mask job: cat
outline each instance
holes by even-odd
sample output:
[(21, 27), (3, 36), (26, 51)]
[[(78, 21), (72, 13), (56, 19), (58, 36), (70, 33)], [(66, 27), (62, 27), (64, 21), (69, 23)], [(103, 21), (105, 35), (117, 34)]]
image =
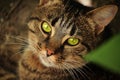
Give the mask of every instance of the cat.
[[(92, 50), (93, 50), (101, 44), (104, 40), (105, 39), (104, 34), (104, 30), (107, 25), (111, 22), (117, 12), (117, 6), (113, 5), (108, 5), (92, 10), (88, 12), (88, 8), (82, 6), (77, 2), (73, 0), (40, 0), (39, 6), (34, 10), (32, 15), (30, 17), (28, 23), (28, 28), (26, 29), (27, 25), (25, 26), (21, 25), (26, 28), (24, 29), (18, 29), (22, 27), (17, 26), (15, 26), (19, 28), (14, 30), (14, 28), (10, 29), (10, 27), (6, 27), (9, 29), (5, 29), (6, 25), (4, 26), (0, 26), (0, 52), (0, 61), (4, 61), (5, 59), (10, 62), (5, 62), (1, 63), (0, 70), (3, 72), (1, 68), (5, 68), (7, 67), (8, 72), (5, 73), (7, 74), (13, 72), (17, 75), (17, 80), (70, 80), (84, 80), (88, 79), (95, 80), (93, 77), (93, 79), (86, 75), (83, 68), (87, 68), (86, 64), (88, 63), (84, 60), (84, 55), (85, 55)], [(18, 51), (16, 51), (17, 46), (20, 51), (23, 50), (20, 55), (10, 56)], [(21, 45), (22, 43), (24, 47), (20, 48), (19, 47), (17, 40), (22, 40)], [(23, 37), (28, 39), (19, 38), (19, 36), (22, 36), (27, 35), (27, 33), (24, 33), (25, 29), (28, 32), (28, 36)], [(7, 45), (8, 44), (12, 42), (18, 44), (13, 46), (5, 45), (7, 41)], [(15, 80), (16, 76), (12, 75), (7, 75), (13, 77), (8, 80), (14, 79), (12, 80)], [(5, 51), (10, 54), (8, 55), (2, 53), (6, 53), (3, 51)], [(12, 36), (10, 35), (16, 35), (11, 38), (9, 39), (9, 36), (11, 37)], [(6, 66), (3, 66), (3, 63), (6, 63)], [(10, 30), (9, 31), (6, 34), (6, 30)], [(8, 57), (9, 55), (10, 59), (5, 57)], [(8, 35), (9, 32), (12, 34)], [(6, 79), (0, 78), (1, 79), (6, 80), (7, 78)], [(84, 10), (84, 12), (82, 8), (86, 9)], [(12, 66), (13, 64), (13, 67), (9, 67)], [(5, 34), (4, 36), (2, 35)]]
[(81, 68), (87, 63), (84, 59), (84, 57), (89, 51), (93, 50), (99, 45), (100, 45), (104, 38), (102, 37), (105, 26), (107, 26), (115, 16), (117, 12), (117, 6), (113, 5), (107, 5), (93, 10), (88, 12), (85, 14), (81, 14), (78, 5), (73, 7), (72, 5), (68, 5), (73, 2), (71, 2), (63, 0), (41, 0), (39, 5), (30, 18), (28, 25), (29, 29), (28, 34), (28, 45), (23, 54), (19, 62), (19, 66), (18, 71), (20, 80), (82, 80), (80, 76), (77, 74), (85, 74), (81, 72)]

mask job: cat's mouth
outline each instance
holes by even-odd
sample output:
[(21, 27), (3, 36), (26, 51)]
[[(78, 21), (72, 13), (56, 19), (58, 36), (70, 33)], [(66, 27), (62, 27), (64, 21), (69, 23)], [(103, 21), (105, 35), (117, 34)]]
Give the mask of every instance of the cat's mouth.
[(56, 65), (55, 62), (55, 56), (53, 55), (48, 57), (47, 52), (46, 50), (42, 50), (41, 52), (40, 50), (40, 54), (39, 57), (42, 64), (47, 67), (52, 67)]
[(60, 61), (57, 60), (59, 60), (57, 55), (52, 55), (48, 57), (47, 55), (47, 51), (44, 50), (40, 51), (39, 57), (40, 61), (44, 66), (53, 68), (62, 69), (67, 69), (65, 68), (70, 69), (81, 67), (85, 65), (86, 63), (83, 59), (78, 57), (79, 56), (75, 57), (71, 56), (65, 59), (60, 59)]

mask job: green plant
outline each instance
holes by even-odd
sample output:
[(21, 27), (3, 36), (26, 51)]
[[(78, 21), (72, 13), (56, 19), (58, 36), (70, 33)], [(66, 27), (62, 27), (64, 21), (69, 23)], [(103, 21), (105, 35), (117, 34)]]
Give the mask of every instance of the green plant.
[(85, 56), (85, 58), (88, 62), (92, 62), (99, 65), (111, 70), (112, 71), (120, 73), (120, 34), (118, 35), (117, 35), (112, 38), (107, 42), (105, 43), (97, 49), (93, 51), (89, 54)]

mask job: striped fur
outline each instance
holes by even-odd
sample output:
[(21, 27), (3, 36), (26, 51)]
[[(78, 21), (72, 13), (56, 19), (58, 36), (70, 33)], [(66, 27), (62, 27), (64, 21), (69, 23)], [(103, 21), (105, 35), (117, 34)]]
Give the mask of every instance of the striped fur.
[[(86, 16), (85, 14), (88, 9), (89, 11), (89, 8), (83, 6), (73, 0), (41, 0), (39, 4), (34, 11), (32, 6), (31, 10), (27, 7), (23, 8), (23, 12), (27, 11), (28, 9), (28, 14), (27, 12), (23, 14), (21, 19), (21, 15), (16, 16), (13, 18), (15, 13), (12, 14), (9, 20), (4, 23), (0, 24), (0, 80), (84, 80), (89, 79), (93, 80), (94, 75), (90, 74), (94, 72), (89, 70), (85, 64), (88, 62), (84, 61), (83, 56), (87, 54), (90, 51), (96, 48), (104, 39), (103, 37), (104, 33), (100, 34), (103, 30), (99, 33), (100, 35), (97, 34), (97, 30), (100, 31), (95, 27), (100, 25), (92, 17), (94, 16), (91, 14), (95, 12), (89, 12)], [(45, 21), (50, 25), (52, 30), (50, 34), (42, 32), (41, 26), (43, 21)], [(79, 39), (79, 43), (75, 46), (68, 45), (67, 41), (70, 37), (74, 37)], [(49, 56), (50, 55), (46, 55), (47, 51), (47, 49), (52, 50), (54, 54)], [(111, 9), (112, 4), (111, 6), (101, 8), (98, 9), (101, 10), (104, 8), (108, 7)], [(114, 5), (113, 5), (115, 12), (117, 11)], [(21, 14), (22, 11), (21, 11), (17, 14)], [(27, 21), (28, 19), (28, 25), (26, 25)], [(18, 7), (18, 10), (22, 8)], [(32, 15), (29, 17), (31, 13), (32, 11)], [(112, 15), (110, 16), (114, 16), (114, 14)], [(25, 6), (24, 2), (23, 5)], [(17, 12), (16, 9), (15, 12)]]

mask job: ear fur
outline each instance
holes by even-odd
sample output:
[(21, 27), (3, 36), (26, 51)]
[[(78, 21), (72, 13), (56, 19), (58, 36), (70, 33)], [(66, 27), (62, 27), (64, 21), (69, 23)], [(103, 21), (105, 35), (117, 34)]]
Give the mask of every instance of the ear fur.
[(115, 16), (118, 10), (118, 7), (115, 5), (108, 5), (101, 7), (93, 10), (87, 13), (87, 16), (91, 18), (92, 18), (93, 21), (99, 25), (95, 27), (97, 35), (98, 34), (99, 34), (104, 30), (105, 26), (107, 26), (112, 20)]

